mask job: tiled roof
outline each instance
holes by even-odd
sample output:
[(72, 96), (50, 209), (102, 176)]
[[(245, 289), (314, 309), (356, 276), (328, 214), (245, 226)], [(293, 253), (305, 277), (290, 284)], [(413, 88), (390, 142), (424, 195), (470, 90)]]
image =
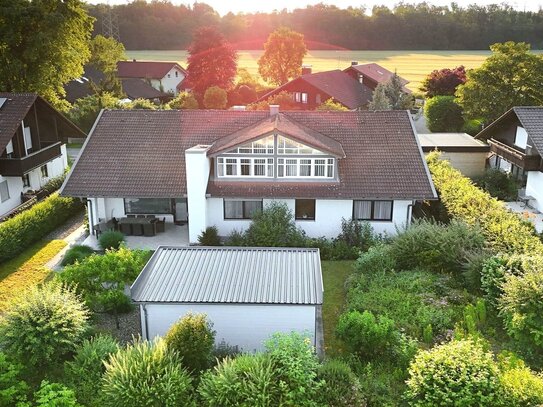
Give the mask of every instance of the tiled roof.
[(323, 304), (323, 288), (319, 249), (285, 248), (215, 247), (159, 247), (131, 287), (131, 297), (135, 302), (168, 303), (234, 303), (257, 304)]
[(217, 140), (209, 150), (209, 155), (215, 155), (228, 150), (236, 146), (275, 132), (282, 134), (297, 141), (315, 148), (321, 151), (330, 153), (338, 157), (344, 157), (345, 154), (340, 143), (333, 139), (311, 129), (294, 121), (284, 114), (280, 113), (274, 116), (267, 117), (254, 125), (240, 130), (232, 134)]
[(31, 93), (0, 93), (0, 98), (7, 99), (0, 108), (0, 153), (4, 150), (9, 142), (13, 137), (19, 126), (38, 97), (37, 94)]
[(293, 80), (262, 96), (259, 100), (264, 100), (268, 98), (272, 95), (281, 92), (287, 86), (296, 81), (304, 81), (317, 88), (348, 108), (349, 109), (356, 109), (365, 106), (371, 101), (372, 95), (371, 89), (355, 80), (349, 75), (339, 70), (327, 71), (303, 75)]
[[(210, 145), (221, 138), (258, 123), (269, 116), (269, 112), (257, 111), (172, 110), (166, 111), (133, 110), (103, 112), (63, 188), (62, 195), (92, 197), (183, 197), (186, 193), (185, 150), (199, 144)], [(283, 117), (340, 143), (347, 157), (339, 160), (339, 182), (283, 182), (271, 183), (225, 181), (208, 183), (208, 193), (214, 196), (256, 197), (261, 196), (301, 196), (343, 199), (358, 198), (427, 199), (436, 197), (433, 186), (407, 111), (347, 112), (282, 112)]]
[(117, 64), (118, 76), (121, 78), (145, 78), (162, 79), (174, 66), (178, 66), (184, 73), (185, 71), (177, 62), (142, 61), (119, 61)]
[(144, 80), (136, 78), (129, 78), (127, 79), (121, 79), (122, 88), (124, 93), (131, 99), (135, 99), (140, 98), (146, 99), (165, 98), (171, 96), (168, 94), (160, 91), (154, 88)]
[(90, 80), (95, 84), (99, 84), (105, 77), (103, 73), (89, 65), (85, 66), (85, 71), (82, 77), (71, 81), (67, 83), (64, 87), (66, 94), (66, 98), (70, 103), (74, 103), (78, 99), (94, 94), (94, 93), (90, 86)]
[[(379, 65), (375, 63), (368, 63), (366, 64), (352, 65), (345, 70), (351, 69), (351, 68), (368, 77), (374, 80), (375, 82), (380, 83), (388, 81), (392, 77), (394, 73)], [(405, 79), (400, 77), (400, 80), (403, 85), (405, 85), (410, 82)]]

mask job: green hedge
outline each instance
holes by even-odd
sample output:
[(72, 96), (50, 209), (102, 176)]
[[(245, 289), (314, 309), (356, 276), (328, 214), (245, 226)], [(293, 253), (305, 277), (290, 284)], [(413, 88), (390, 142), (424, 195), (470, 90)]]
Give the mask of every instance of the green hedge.
[(12, 218), (0, 224), (0, 263), (10, 259), (25, 250), (28, 246), (42, 238), (49, 233), (62, 224), (75, 213), (82, 209), (82, 205), (77, 199), (60, 197), (56, 192), (44, 200)]
[(543, 254), (543, 244), (538, 237), (532, 224), (521, 219), (518, 215), (511, 212), (499, 201), (493, 198), (487, 193), (475, 186), (472, 181), (465, 177), (446, 161), (440, 159), (439, 153), (430, 153), (427, 158), (430, 171), (441, 201), (451, 216), (470, 225), (479, 224), (487, 241), (495, 252)]

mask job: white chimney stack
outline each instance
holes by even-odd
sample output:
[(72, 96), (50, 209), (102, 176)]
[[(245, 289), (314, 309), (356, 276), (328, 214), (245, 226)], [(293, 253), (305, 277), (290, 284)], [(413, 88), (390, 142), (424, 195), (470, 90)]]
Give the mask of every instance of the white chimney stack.
[(210, 170), (210, 160), (207, 156), (207, 152), (210, 146), (206, 145), (197, 145), (193, 147), (185, 150), (186, 178), (187, 190), (187, 204), (190, 215), (188, 227), (189, 231), (189, 239), (190, 243), (197, 243), (199, 234), (206, 229), (207, 224), (206, 201), (206, 192)]
[(270, 116), (274, 116), (278, 114), (279, 112), (279, 105), (269, 105), (270, 111)]
[(232, 110), (235, 111), (246, 111), (246, 106), (242, 105), (234, 105), (233, 107), (232, 105)]

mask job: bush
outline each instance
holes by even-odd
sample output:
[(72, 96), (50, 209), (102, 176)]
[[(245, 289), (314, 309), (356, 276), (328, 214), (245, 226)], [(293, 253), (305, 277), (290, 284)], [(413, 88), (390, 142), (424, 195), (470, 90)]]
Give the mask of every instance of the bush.
[(106, 250), (111, 249), (115, 250), (119, 249), (121, 245), (125, 240), (124, 234), (118, 231), (106, 231), (101, 234), (98, 240), (99, 245), (102, 250)]
[(150, 256), (150, 252), (139, 250), (130, 250), (122, 246), (119, 250), (106, 250), (104, 255), (94, 254), (75, 264), (66, 266), (59, 277), (62, 281), (76, 285), (86, 303), (92, 310), (100, 312), (104, 311), (114, 313), (131, 311), (131, 301), (124, 293), (126, 285), (134, 281), (143, 268)]
[(74, 359), (65, 363), (65, 374), (68, 384), (75, 389), (78, 399), (88, 406), (98, 406), (101, 404), (100, 397), (101, 383), (102, 377), (105, 371), (104, 361), (108, 359), (111, 354), (115, 353), (118, 349), (118, 342), (110, 336), (106, 335), (101, 335), (85, 341), (77, 348)]
[(432, 132), (458, 132), (462, 129), (464, 122), (462, 115), (462, 107), (456, 103), (454, 96), (436, 96), (426, 100), (424, 108), (424, 112), (428, 129)]
[(218, 406), (225, 407), (252, 406), (256, 407), (265, 406), (281, 406), (281, 388), (275, 379), (275, 369), (271, 358), (263, 353), (255, 355), (241, 355), (234, 359), (226, 358), (212, 370), (203, 375), (198, 390), (203, 406), (214, 407)]
[(91, 247), (84, 245), (75, 245), (66, 251), (66, 252), (61, 263), (62, 266), (70, 265), (75, 263), (80, 262), (85, 258), (89, 256), (95, 252)]
[(210, 226), (205, 229), (198, 237), (198, 241), (200, 245), (205, 246), (220, 246), (221, 244), (220, 238), (218, 234), (218, 230), (216, 226)]
[(420, 267), (436, 272), (458, 273), (461, 269), (466, 260), (468, 253), (481, 251), (484, 246), (484, 238), (479, 229), (454, 220), (448, 225), (425, 220), (415, 221), (411, 226), (400, 232), (393, 240), (391, 246), (391, 253), (400, 271)]
[(361, 392), (361, 385), (358, 379), (349, 366), (344, 362), (332, 359), (327, 361), (320, 366), (318, 370), (318, 378), (326, 383), (320, 391), (320, 404), (331, 407), (357, 407), (365, 405)]
[(180, 92), (175, 98), (168, 102), (167, 106), (172, 109), (198, 109), (199, 107), (198, 102), (192, 93), (184, 92)]
[(319, 364), (313, 348), (309, 339), (295, 332), (288, 334), (276, 333), (268, 340), (265, 343), (266, 352), (270, 357), (275, 368), (274, 376), (277, 381), (282, 394), (281, 399), (284, 405), (305, 407), (306, 406), (315, 406), (314, 402), (317, 398), (323, 383), (317, 380), (317, 371)]
[(50, 383), (44, 380), (41, 384), (40, 388), (34, 395), (36, 407), (83, 407), (77, 401), (73, 390), (70, 389), (59, 383)]
[(512, 176), (512, 175), (496, 168), (491, 168), (486, 170), (483, 176), (476, 180), (477, 185), (488, 193), (493, 197), (505, 201), (509, 201), (516, 200), (518, 193), (518, 183)]
[(245, 240), (243, 232), (237, 230), (233, 230), (228, 236), (225, 242), (225, 246), (245, 246)]
[(212, 329), (212, 324), (207, 318), (205, 314), (194, 314), (187, 314), (171, 326), (164, 339), (168, 347), (177, 352), (182, 359), (183, 366), (190, 372), (196, 374), (208, 368), (211, 361), (214, 343), (215, 333)]
[(430, 153), (427, 158), (430, 171), (441, 201), (445, 206), (450, 216), (469, 225), (479, 224), (482, 232), (494, 252), (543, 254), (543, 243), (536, 234), (533, 225), (521, 219), (518, 215), (507, 210), (502, 203), (493, 198), (487, 193), (478, 188), (458, 171), (451, 167), (450, 163), (439, 159), (439, 154)]
[(470, 340), (461, 340), (444, 344), (427, 351), (421, 351), (416, 355), (409, 368), (409, 375), (405, 397), (411, 406), (429, 407), (438, 406), (490, 406), (499, 405), (500, 387), (498, 376), (498, 368), (490, 353), (484, 351), (481, 345)]
[(260, 212), (256, 212), (253, 216), (252, 221), (244, 236), (244, 244), (248, 246), (267, 247), (303, 247), (306, 239), (303, 231), (296, 226), (292, 213), (285, 203), (273, 201)]
[(23, 367), (21, 365), (10, 362), (4, 353), (0, 352), (0, 406), (14, 406), (26, 401), (26, 394), (28, 391), (28, 385), (22, 380), (20, 378), (21, 371)]
[(20, 253), (33, 243), (39, 240), (62, 224), (69, 218), (77, 212), (82, 209), (82, 205), (78, 200), (70, 198), (59, 197), (58, 194), (53, 194), (41, 202), (0, 224), (0, 263), (10, 259)]
[(12, 356), (23, 362), (27, 365), (44, 367), (56, 364), (74, 350), (88, 327), (89, 312), (86, 308), (73, 288), (56, 283), (47, 283), (40, 287), (33, 287), (20, 296), (5, 312), (0, 323), (0, 343), (2, 348)]
[(234, 358), (241, 354), (239, 346), (235, 345), (231, 345), (222, 340), (214, 349), (212, 355), (213, 359), (219, 363), (227, 358)]
[(152, 342), (138, 340), (113, 354), (105, 364), (106, 369), (102, 380), (103, 405), (117, 407), (121, 399), (124, 407), (150, 407), (159, 405), (164, 407), (193, 406), (191, 379), (189, 375), (181, 366), (181, 360), (176, 353), (168, 348), (163, 340), (157, 339)]
[(479, 119), (469, 119), (471, 120), (466, 120), (462, 129), (462, 131), (471, 135), (471, 136), (475, 136), (477, 134), (482, 130), (483, 126), (483, 121)]
[(371, 274), (381, 272), (394, 270), (396, 266), (396, 262), (391, 254), (391, 245), (381, 244), (370, 248), (366, 253), (362, 253), (358, 259), (355, 266), (359, 272)]
[(205, 109), (225, 109), (227, 105), (227, 92), (223, 89), (217, 86), (212, 86), (205, 90), (203, 101)]
[(537, 407), (543, 405), (543, 375), (532, 372), (521, 360), (515, 360), (512, 364), (510, 360), (506, 360), (505, 363), (502, 361), (505, 366), (501, 366), (500, 382), (502, 387), (502, 405), (509, 407)]

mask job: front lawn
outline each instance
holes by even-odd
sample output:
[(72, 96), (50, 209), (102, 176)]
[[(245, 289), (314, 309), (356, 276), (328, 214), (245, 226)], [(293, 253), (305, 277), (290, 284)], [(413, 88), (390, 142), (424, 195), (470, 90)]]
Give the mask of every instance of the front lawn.
[(29, 247), (14, 258), (4, 263), (0, 264), (0, 311), (4, 309), (9, 302), (23, 291), (33, 285), (43, 282), (47, 277), (51, 271), (44, 266), (50, 260), (66, 246), (66, 242), (62, 240), (56, 240), (48, 241), (42, 240)]
[(342, 353), (344, 349), (342, 342), (335, 337), (335, 330), (339, 316), (343, 310), (346, 292), (345, 287), (346, 278), (353, 272), (353, 261), (322, 261), (322, 266), (324, 290), (324, 299), (322, 311), (323, 316), (324, 334), (325, 350), (327, 356), (336, 356)]

